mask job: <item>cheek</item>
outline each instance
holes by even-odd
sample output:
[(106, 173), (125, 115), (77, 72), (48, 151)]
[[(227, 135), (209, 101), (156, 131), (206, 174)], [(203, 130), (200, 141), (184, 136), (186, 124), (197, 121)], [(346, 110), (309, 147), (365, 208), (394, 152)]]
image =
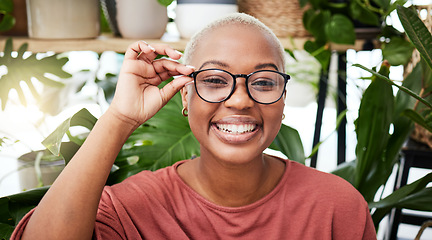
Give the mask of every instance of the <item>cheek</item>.
[(282, 123), (282, 118), (284, 107), (283, 101), (282, 104), (275, 105), (274, 108), (269, 109), (265, 109), (268, 111), (263, 111), (265, 128), (267, 133), (267, 134), (271, 135), (271, 137), (275, 138), (279, 130)]
[(191, 129), (193, 133), (197, 138), (200, 134), (208, 131), (211, 119), (214, 112), (213, 108), (211, 104), (205, 102), (199, 98), (195, 92), (191, 92), (194, 94), (189, 95), (188, 107), (189, 119), (189, 124)]

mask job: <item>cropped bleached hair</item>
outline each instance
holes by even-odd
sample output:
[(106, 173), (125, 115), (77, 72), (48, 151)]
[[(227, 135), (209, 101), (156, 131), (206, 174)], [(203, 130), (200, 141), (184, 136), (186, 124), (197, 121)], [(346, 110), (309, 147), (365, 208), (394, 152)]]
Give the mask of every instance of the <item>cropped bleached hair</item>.
[(273, 45), (277, 49), (282, 62), (283, 69), (280, 69), (285, 72), (285, 51), (283, 46), (277, 37), (270, 28), (254, 17), (244, 13), (233, 13), (217, 20), (216, 20), (209, 24), (194, 35), (190, 40), (186, 46), (185, 51), (183, 57), (183, 64), (190, 64), (190, 62), (196, 49), (200, 42), (206, 34), (220, 27), (226, 26), (232, 24), (237, 24), (254, 27), (262, 33), (269, 35)]

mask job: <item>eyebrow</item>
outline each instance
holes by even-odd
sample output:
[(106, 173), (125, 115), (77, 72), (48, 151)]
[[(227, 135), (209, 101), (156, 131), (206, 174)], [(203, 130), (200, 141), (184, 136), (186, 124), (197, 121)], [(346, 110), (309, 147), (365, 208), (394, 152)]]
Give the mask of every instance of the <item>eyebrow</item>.
[(228, 65), (227, 64), (220, 61), (214, 60), (210, 60), (205, 62), (200, 66), (199, 70), (200, 70), (207, 65), (217, 65), (221, 67), (228, 67)]
[[(228, 64), (225, 63), (217, 60), (210, 60), (205, 62), (200, 66), (199, 70), (203, 69), (206, 65), (217, 65), (221, 67), (229, 67)], [(269, 67), (273, 68), (277, 71), (278, 71), (278, 67), (273, 63), (263, 63), (255, 66), (255, 69), (259, 70), (260, 69), (268, 68)]]

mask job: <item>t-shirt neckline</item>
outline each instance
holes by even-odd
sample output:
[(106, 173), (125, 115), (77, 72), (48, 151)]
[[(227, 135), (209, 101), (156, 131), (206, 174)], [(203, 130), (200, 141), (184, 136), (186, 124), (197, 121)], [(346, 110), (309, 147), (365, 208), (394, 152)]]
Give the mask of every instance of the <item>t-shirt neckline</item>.
[(184, 163), (188, 161), (192, 161), (194, 159), (182, 160), (177, 162), (172, 166), (171, 170), (173, 171), (175, 179), (185, 191), (189, 194), (194, 198), (208, 207), (219, 211), (235, 213), (238, 212), (242, 212), (249, 211), (258, 207), (262, 205), (274, 197), (280, 190), (284, 185), (283, 183), (287, 180), (289, 173), (291, 162), (290, 160), (285, 160), (278, 157), (272, 156), (281, 161), (285, 164), (285, 169), (281, 179), (273, 189), (266, 195), (260, 199), (250, 204), (238, 207), (228, 207), (219, 205), (210, 201), (202, 196), (193, 189), (187, 184), (184, 181), (180, 176), (177, 171), (177, 167)]

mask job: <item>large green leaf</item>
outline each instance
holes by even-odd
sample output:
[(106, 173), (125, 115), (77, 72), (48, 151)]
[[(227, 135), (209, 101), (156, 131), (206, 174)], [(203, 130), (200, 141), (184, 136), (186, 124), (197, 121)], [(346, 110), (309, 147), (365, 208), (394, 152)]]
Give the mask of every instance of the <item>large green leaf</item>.
[(180, 160), (187, 159), (200, 154), (199, 144), (193, 135), (190, 129), (187, 118), (183, 117), (181, 113), (182, 105), (180, 94), (176, 94), (157, 114), (143, 125), (134, 131), (119, 154), (115, 162), (118, 169), (111, 173), (108, 180), (108, 184), (113, 184), (121, 181), (130, 176), (143, 170), (155, 170), (172, 164)]
[[(53, 154), (58, 156), (60, 154), (60, 150), (62, 143), (62, 139), (64, 135), (68, 132), (71, 126), (81, 126), (85, 127), (90, 130), (92, 129), (95, 124), (97, 120), (87, 109), (82, 109), (79, 111), (70, 118), (67, 119), (54, 130), (42, 143), (45, 147), (53, 153)], [(83, 142), (75, 142), (81, 145)]]
[(303, 23), (304, 21), (305, 25), (306, 30), (310, 32), (314, 37), (316, 42), (320, 43), (327, 42), (327, 37), (325, 27), (327, 23), (331, 20), (331, 15), (330, 11), (321, 11), (315, 12), (311, 10), (309, 10), (304, 14), (303, 19)]
[[(393, 132), (391, 135), (385, 148), (383, 161), (376, 162), (376, 167), (372, 168), (367, 177), (364, 185), (366, 189), (362, 191), (367, 191), (371, 193), (376, 192), (380, 186), (386, 182), (391, 174), (394, 165), (398, 162), (400, 151), (407, 138), (408, 138), (413, 128), (413, 124), (411, 120), (403, 115), (402, 112), (406, 109), (413, 108), (415, 103), (415, 99), (411, 97), (403, 91), (398, 91), (395, 100), (395, 109), (392, 118), (393, 128)], [(421, 87), (421, 81), (420, 81), (422, 74), (422, 68), (420, 64), (413, 69), (413, 71), (404, 79), (402, 86), (410, 89), (415, 92), (419, 92)]]
[(411, 59), (412, 53), (414, 48), (412, 44), (404, 39), (404, 38), (397, 37), (393, 37), (389, 43), (383, 45), (382, 53), (384, 59), (388, 60), (389, 64), (394, 66), (403, 65), (407, 64), (410, 59)]
[(380, 20), (378, 14), (365, 7), (364, 5), (360, 5), (358, 1), (351, 1), (351, 3), (349, 7), (352, 17), (362, 23), (368, 25), (375, 26), (379, 26), (380, 22)]
[(331, 52), (325, 45), (321, 45), (316, 42), (313, 42), (309, 40), (304, 44), (304, 49), (319, 61), (324, 72), (327, 72), (330, 61), (331, 56)]
[(432, 172), (422, 178), (410, 184), (406, 185), (395, 191), (391, 194), (385, 198), (377, 202), (370, 202), (368, 207), (376, 209), (372, 215), (375, 225), (377, 225), (382, 219), (391, 209), (395, 207), (400, 208), (404, 208), (418, 210), (428, 211), (432, 211), (432, 204), (430, 204), (432, 200), (431, 188), (425, 188), (432, 180)]
[(356, 37), (354, 29), (354, 26), (351, 20), (347, 17), (341, 14), (336, 14), (331, 17), (331, 18), (329, 22), (325, 24), (325, 31), (326, 35), (330, 41), (339, 44), (354, 44)]
[(416, 11), (406, 8), (402, 6), (397, 6), (397, 13), (406, 33), (411, 41), (420, 53), (423, 58), (429, 66), (432, 69), (432, 37), (426, 26), (418, 16)]
[(7, 67), (7, 74), (1, 76), (0, 81), (0, 100), (2, 104), (2, 109), (5, 108), (9, 92), (12, 88), (16, 90), (20, 99), (21, 103), (26, 104), (26, 100), (20, 82), (26, 83), (34, 97), (38, 100), (39, 96), (31, 80), (34, 78), (38, 80), (43, 84), (55, 87), (61, 87), (65, 85), (57, 80), (54, 80), (56, 76), (60, 78), (68, 78), (72, 76), (61, 68), (69, 60), (66, 58), (59, 58), (55, 55), (49, 56), (41, 59), (37, 59), (36, 54), (32, 54), (28, 57), (24, 59), (24, 54), (27, 49), (27, 44), (23, 44), (18, 51), (18, 56), (14, 57), (12, 55), (12, 41), (9, 37), (6, 41), (4, 52), (4, 56), (0, 57), (0, 65), (3, 65)]
[(271, 149), (278, 150), (284, 154), (289, 159), (300, 163), (305, 164), (305, 157), (304, 150), (301, 139), (297, 130), (286, 125), (282, 124), (279, 132), (275, 139), (270, 147)]
[[(385, 159), (381, 167), (386, 170), (377, 169), (370, 179), (371, 182), (378, 182), (383, 183), (388, 179), (395, 163), (399, 160), (400, 151), (410, 134), (413, 128), (413, 122), (402, 114), (405, 109), (413, 108), (416, 102), (414, 98), (402, 91), (398, 91), (395, 100), (395, 108), (393, 116), (393, 132), (391, 135), (386, 148)], [(422, 69), (421, 64), (418, 64), (408, 76), (404, 80), (402, 86), (412, 90), (412, 91), (416, 93), (420, 92), (421, 86), (421, 81), (418, 80), (422, 78)]]
[(21, 193), (8, 196), (0, 198), (0, 239), (9, 239), (15, 227), (25, 214), (37, 205), (45, 194), (49, 187), (44, 187), (26, 191)]
[(432, 132), (432, 122), (428, 121), (415, 111), (411, 109), (406, 109), (403, 113), (403, 115), (408, 117), (415, 122), (430, 132)]
[[(376, 190), (370, 188), (365, 182), (373, 170), (384, 160), (383, 157), (389, 136), (389, 128), (392, 120), (394, 105), (394, 99), (392, 87), (380, 78), (373, 76), (372, 82), (366, 90), (364, 94), (360, 105), (356, 128), (357, 138), (358, 142), (356, 148), (357, 164), (354, 185), (363, 195), (367, 201), (373, 200)], [(383, 64), (379, 72), (384, 75), (389, 75), (389, 65)], [(378, 187), (383, 183), (375, 183)]]

